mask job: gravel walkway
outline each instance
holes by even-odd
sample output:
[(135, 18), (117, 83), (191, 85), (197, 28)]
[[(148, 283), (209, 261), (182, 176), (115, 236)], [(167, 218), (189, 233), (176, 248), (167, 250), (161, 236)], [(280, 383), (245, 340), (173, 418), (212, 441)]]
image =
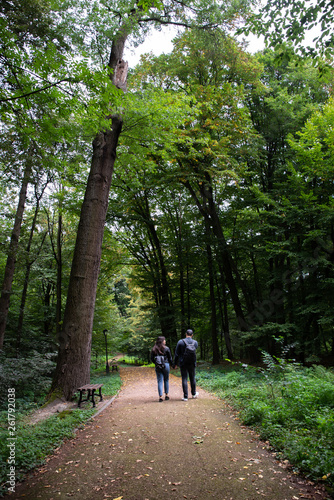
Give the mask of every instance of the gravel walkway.
[(240, 425), (236, 417), (223, 402), (199, 388), (199, 398), (182, 402), (181, 379), (171, 375), (170, 400), (159, 403), (154, 368), (120, 368), (123, 385), (120, 394), (113, 402), (76, 434), (75, 438), (66, 442), (47, 462), (45, 466), (32, 474), (26, 481), (16, 487), (16, 492), (9, 497), (31, 500), (82, 499), (152, 500), (171, 499), (205, 500), (209, 499), (228, 500), (252, 500), (263, 498), (270, 500), (324, 499), (328, 498), (323, 490), (301, 479), (290, 471), (287, 464), (279, 463), (252, 431)]

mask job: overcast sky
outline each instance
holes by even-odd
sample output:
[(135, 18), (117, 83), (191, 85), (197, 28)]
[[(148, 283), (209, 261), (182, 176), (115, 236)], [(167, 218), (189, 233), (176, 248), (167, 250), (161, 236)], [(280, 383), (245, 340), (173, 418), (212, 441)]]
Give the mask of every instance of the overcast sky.
[(128, 62), (130, 67), (132, 68), (139, 63), (140, 55), (151, 52), (152, 51), (155, 55), (159, 55), (162, 53), (167, 53), (171, 52), (173, 47), (172, 40), (175, 36), (176, 32), (166, 28), (162, 32), (154, 31), (150, 36), (146, 37), (145, 42), (136, 48), (130, 47), (126, 47), (124, 54), (124, 59)]
[[(124, 59), (129, 62), (129, 67), (132, 68), (139, 63), (140, 55), (152, 51), (155, 55), (159, 55), (162, 53), (167, 53), (171, 52), (173, 47), (172, 40), (176, 36), (176, 31), (169, 27), (165, 27), (160, 31), (156, 31), (146, 38), (145, 42), (135, 49), (133, 48), (127, 47), (124, 54)], [(264, 41), (252, 35), (248, 37), (249, 44), (248, 49), (249, 52), (253, 53), (264, 48)], [(313, 45), (312, 42), (313, 38), (319, 33), (319, 26), (308, 32), (305, 38), (305, 45)]]
[[(152, 51), (155, 55), (159, 55), (162, 53), (170, 53), (173, 48), (172, 39), (176, 36), (176, 31), (167, 27), (161, 31), (157, 31), (148, 36), (143, 44), (136, 48), (127, 47), (124, 53), (124, 59), (129, 62), (129, 67), (133, 68), (137, 64), (139, 63), (140, 55), (151, 52)], [(249, 39), (249, 45), (248, 50), (251, 52), (255, 52), (264, 48), (264, 42), (252, 35)]]

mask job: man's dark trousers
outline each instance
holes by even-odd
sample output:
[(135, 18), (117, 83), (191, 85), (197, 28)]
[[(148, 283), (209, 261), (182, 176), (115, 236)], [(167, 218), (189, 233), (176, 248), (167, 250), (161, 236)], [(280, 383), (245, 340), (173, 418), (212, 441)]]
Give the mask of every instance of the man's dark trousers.
[(195, 366), (193, 365), (189, 366), (185, 365), (180, 367), (181, 374), (182, 380), (182, 389), (183, 387), (184, 398), (188, 398), (188, 386), (187, 377), (189, 373), (189, 377), (191, 388), (191, 392), (193, 396), (196, 394), (196, 390), (195, 371)]

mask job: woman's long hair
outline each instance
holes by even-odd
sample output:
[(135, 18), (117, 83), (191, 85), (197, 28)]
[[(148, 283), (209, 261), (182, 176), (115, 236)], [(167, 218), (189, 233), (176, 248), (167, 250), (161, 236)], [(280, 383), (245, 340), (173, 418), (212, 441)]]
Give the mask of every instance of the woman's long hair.
[(155, 345), (154, 345), (152, 350), (154, 354), (155, 355), (164, 354), (165, 348), (165, 347), (163, 344), (164, 340), (165, 342), (165, 337), (163, 336), (159, 336), (156, 341)]

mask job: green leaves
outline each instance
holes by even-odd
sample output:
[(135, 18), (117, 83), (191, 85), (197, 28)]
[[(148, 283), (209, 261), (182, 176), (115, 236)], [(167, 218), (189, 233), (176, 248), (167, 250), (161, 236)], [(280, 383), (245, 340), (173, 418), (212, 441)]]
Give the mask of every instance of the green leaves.
[(306, 176), (315, 175), (323, 181), (330, 181), (333, 177), (333, 173), (334, 165), (332, 160), (333, 156), (334, 132), (333, 133), (334, 119), (334, 104), (332, 99), (324, 106), (323, 110), (313, 114), (306, 124), (303, 130), (298, 133), (298, 139), (294, 139), (290, 136), (289, 143), (296, 153), (301, 164), (301, 168)]
[(239, 411), (239, 416), (244, 424), (254, 426), (259, 433), (262, 439), (267, 440), (276, 448), (282, 458), (288, 459), (292, 465), (316, 480), (321, 477), (331, 485), (334, 478), (328, 473), (333, 470), (334, 456), (332, 447), (333, 435), (333, 373), (320, 366), (306, 368), (282, 359), (276, 361), (271, 358), (267, 367), (262, 373), (257, 369), (250, 367), (245, 370), (238, 369), (231, 371), (225, 368), (206, 370), (197, 370), (198, 381), (201, 386), (217, 394), (223, 399), (231, 402)]
[[(250, 15), (247, 20), (245, 28), (239, 29), (238, 34), (252, 32), (258, 35), (263, 35), (267, 43), (272, 47), (283, 49), (283, 52), (287, 52), (286, 44), (294, 46), (301, 55), (312, 56), (315, 63), (319, 62), (319, 57), (314, 57), (320, 55), (330, 59), (333, 55), (334, 42), (333, 29), (333, 13), (330, 1), (324, 0), (315, 3), (296, 0), (288, 1), (274, 0), (267, 3), (259, 9), (259, 13)], [(309, 39), (313, 29), (317, 28), (313, 35), (313, 40), (305, 42), (305, 39)], [(308, 46), (306, 44), (313, 44)]]
[(146, 12), (152, 7), (159, 8), (157, 9), (162, 9), (163, 7), (163, 2), (160, 0), (139, 0), (138, 3), (138, 7), (140, 7)]

